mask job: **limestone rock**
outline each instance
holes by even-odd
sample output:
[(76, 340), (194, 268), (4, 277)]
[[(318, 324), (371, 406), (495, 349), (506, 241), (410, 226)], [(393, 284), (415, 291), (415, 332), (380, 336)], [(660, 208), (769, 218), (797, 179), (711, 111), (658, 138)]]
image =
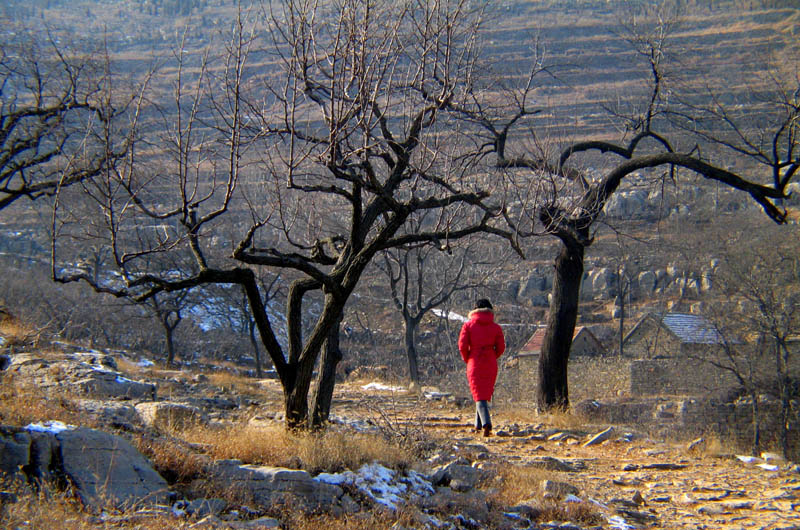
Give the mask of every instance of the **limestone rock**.
[(135, 409), (145, 424), (156, 429), (184, 429), (199, 422), (205, 422), (207, 420), (200, 409), (196, 407), (172, 402), (144, 402), (136, 404)]
[(566, 482), (549, 480), (543, 480), (541, 483), (541, 488), (545, 497), (554, 497), (561, 498), (570, 495), (578, 495), (579, 489), (573, 485)]
[(312, 512), (322, 507), (331, 507), (343, 496), (343, 490), (338, 486), (314, 480), (307, 471), (265, 466), (242, 465), (238, 460), (223, 460), (215, 463), (212, 469), (212, 480), (218, 488), (224, 491), (232, 490), (240, 492), (258, 506), (267, 507), (279, 502), (291, 502), (295, 508), (308, 512)]
[(14, 355), (8, 370), (42, 388), (70, 387), (77, 392), (95, 398), (132, 399), (155, 399), (156, 389), (154, 384), (136, 381), (126, 378), (112, 368), (114, 360), (108, 356), (85, 353), (63, 355), (61, 358), (45, 359), (29, 354)]
[(54, 435), (59, 444), (64, 475), (75, 485), (77, 493), (86, 505), (93, 508), (103, 508), (108, 503), (118, 508), (124, 508), (136, 505), (166, 504), (169, 487), (166, 482), (140, 453), (124, 439), (115, 435), (87, 428), (77, 428), (62, 431)]
[(481, 474), (479, 470), (469, 465), (455, 462), (435, 469), (431, 477), (431, 482), (436, 486), (448, 486), (455, 491), (468, 491), (472, 489), (477, 485), (481, 478)]
[(611, 437), (614, 432), (614, 427), (608, 427), (608, 428), (594, 435), (587, 441), (583, 445), (583, 447), (587, 447), (599, 444), (607, 440)]

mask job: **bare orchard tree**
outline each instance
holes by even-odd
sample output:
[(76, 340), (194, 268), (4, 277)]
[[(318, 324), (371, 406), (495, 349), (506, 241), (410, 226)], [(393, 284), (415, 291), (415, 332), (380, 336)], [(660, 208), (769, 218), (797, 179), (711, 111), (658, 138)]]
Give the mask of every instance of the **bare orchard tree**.
[[(344, 307), (367, 266), (381, 251), (402, 246), (443, 243), (483, 232), (514, 240), (504, 217), (502, 181), (479, 170), (479, 159), (469, 156), (472, 145), (462, 135), (461, 123), (451, 119), (451, 106), (461, 105), (472, 84), (481, 18), (481, 9), (466, 1), (400, 2), (348, 0), (336, 4), (288, 1), (253, 25), (241, 14), (222, 57), (196, 56), (181, 47), (174, 52), (173, 104), (157, 113), (143, 101), (137, 124), (139, 143), (126, 161), (89, 190), (106, 222), (106, 236), (120, 280), (92, 283), (96, 290), (143, 300), (160, 293), (190, 289), (210, 283), (242, 285), (264, 346), (283, 386), (287, 425), (291, 428), (318, 427), (328, 418), (338, 353), (338, 329)], [(288, 348), (282, 348), (253, 271), (266, 266), (296, 277), (289, 290), (287, 308)], [(305, 297), (319, 291), (323, 302), (309, 333), (303, 335)], [(193, 268), (173, 271), (158, 261), (176, 251), (193, 256)], [(53, 255), (60, 260), (63, 236), (82, 237), (78, 224), (56, 225)], [(231, 251), (215, 235), (249, 222)], [(409, 227), (409, 220), (425, 211), (431, 222), (420, 232)], [(313, 369), (323, 352), (314, 402), (308, 406)], [(59, 281), (93, 281), (89, 273), (55, 274)], [(56, 220), (67, 219), (66, 196)], [(148, 130), (146, 118), (164, 118)], [(245, 68), (258, 57), (260, 69)]]
[(389, 280), (392, 301), (403, 318), (405, 347), (408, 363), (410, 380), (416, 383), (420, 383), (417, 331), (424, 317), (434, 309), (446, 303), (456, 293), (473, 290), (485, 285), (499, 260), (484, 257), (479, 249), (479, 241), (466, 239), (449, 248), (430, 246), (390, 249), (383, 252), (383, 260), (377, 260), (377, 265)]
[[(22, 198), (34, 200), (55, 194), (56, 190), (96, 176), (123, 154), (128, 146), (124, 136), (118, 141), (108, 137), (108, 124), (119, 117), (125, 105), (123, 100), (116, 109), (109, 92), (113, 78), (103, 49), (83, 42), (80, 47), (74, 44), (59, 44), (62, 40), (50, 35), (40, 38), (41, 33), (4, 20), (5, 33), (0, 46), (0, 211)], [(65, 42), (69, 36), (61, 35)]]
[[(625, 112), (617, 109), (611, 114), (625, 133), (620, 141), (595, 140), (576, 141), (559, 148), (546, 143), (532, 131), (528, 145), (509, 142), (511, 129), (536, 112), (531, 103), (535, 77), (549, 70), (536, 60), (526, 83), (513, 100), (516, 109), (508, 118), (487, 115), (484, 108), (474, 105), (461, 109), (465, 117), (485, 129), (491, 140), (486, 145), (496, 156), (496, 167), (508, 172), (524, 173), (544, 191), (540, 207), (522, 212), (539, 222), (540, 233), (555, 236), (562, 244), (555, 262), (555, 275), (537, 377), (537, 405), (540, 410), (569, 407), (567, 368), (572, 338), (578, 314), (579, 294), (586, 250), (592, 244), (594, 227), (609, 199), (629, 176), (639, 171), (664, 167), (673, 181), (681, 170), (747, 193), (775, 223), (783, 224), (788, 213), (778, 205), (800, 166), (798, 137), (800, 122), (800, 81), (797, 76), (778, 78), (769, 91), (758, 94), (759, 115), (769, 120), (764, 127), (753, 128), (747, 106), (731, 109), (722, 106), (713, 94), (706, 94), (703, 105), (682, 106), (680, 114), (669, 105), (668, 97), (665, 53), (673, 19), (666, 16), (650, 24), (631, 23), (626, 32), (634, 54), (642, 60), (650, 75), (647, 93), (641, 105)], [(682, 149), (659, 129), (669, 130), (664, 118), (667, 114), (683, 119), (688, 132), (694, 118), (709, 115), (733, 131), (724, 136), (705, 131), (697, 140), (714, 146), (715, 150), (699, 150), (696, 143)], [(596, 166), (607, 168), (599, 172), (584, 168), (580, 157), (597, 152), (601, 158)], [(753, 163), (762, 173), (739, 173), (731, 169), (739, 163)], [(691, 130), (701, 133), (700, 127)]]
[(714, 290), (728, 302), (715, 313), (717, 321), (732, 339), (733, 347), (726, 348), (725, 355), (717, 359), (704, 359), (733, 374), (751, 398), (753, 410), (753, 450), (755, 455), (760, 448), (761, 394), (773, 394), (779, 401), (778, 440), (784, 455), (788, 458), (795, 456), (800, 447), (790, 444), (790, 425), (798, 422), (800, 412), (797, 408), (800, 355), (795, 344), (800, 333), (800, 260), (798, 256), (797, 229), (792, 236), (784, 239), (780, 233), (755, 242), (749, 233), (738, 233), (727, 241), (714, 274)]

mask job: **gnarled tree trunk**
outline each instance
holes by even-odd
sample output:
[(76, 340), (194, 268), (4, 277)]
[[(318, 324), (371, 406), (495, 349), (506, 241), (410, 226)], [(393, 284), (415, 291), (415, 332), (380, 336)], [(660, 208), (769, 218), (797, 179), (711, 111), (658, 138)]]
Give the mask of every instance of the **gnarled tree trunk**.
[(569, 355), (577, 317), (580, 289), (584, 266), (583, 262), (585, 246), (577, 241), (567, 241), (562, 237), (562, 248), (555, 262), (555, 274), (549, 313), (538, 366), (537, 389), (537, 407), (540, 411), (569, 408), (569, 400), (567, 379)]

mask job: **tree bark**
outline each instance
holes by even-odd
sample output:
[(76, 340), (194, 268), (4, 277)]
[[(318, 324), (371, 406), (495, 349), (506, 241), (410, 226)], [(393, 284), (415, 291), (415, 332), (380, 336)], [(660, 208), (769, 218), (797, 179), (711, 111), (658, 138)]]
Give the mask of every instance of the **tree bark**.
[(542, 412), (556, 408), (567, 409), (569, 405), (567, 374), (569, 355), (577, 317), (580, 287), (584, 268), (584, 245), (577, 242), (567, 243), (562, 240), (562, 248), (555, 262), (555, 274), (549, 313), (538, 366), (537, 408)]
[(251, 345), (253, 349), (256, 366), (256, 374), (257, 378), (263, 378), (263, 372), (261, 358), (260, 349), (258, 345), (258, 341), (256, 335), (256, 328), (255, 323), (252, 319), (248, 319), (248, 328)]
[(340, 312), (337, 320), (330, 330), (324, 345), (323, 353), (320, 360), (320, 365), (315, 392), (312, 398), (312, 412), (310, 426), (312, 430), (322, 428), (328, 422), (335, 383), (336, 368), (343, 357), (340, 347), (340, 326), (343, 316)]
[(415, 340), (417, 321), (410, 318), (406, 318), (404, 323), (405, 333), (405, 344), (408, 362), (409, 364), (409, 376), (412, 382), (418, 384), (420, 380), (419, 378), (418, 359), (418, 354), (416, 349)]

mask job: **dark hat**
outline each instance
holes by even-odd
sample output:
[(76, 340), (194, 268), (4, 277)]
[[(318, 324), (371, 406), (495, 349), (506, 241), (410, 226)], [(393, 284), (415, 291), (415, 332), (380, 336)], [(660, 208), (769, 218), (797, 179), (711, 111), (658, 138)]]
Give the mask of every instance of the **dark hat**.
[(488, 299), (482, 298), (483, 299), (478, 299), (475, 304), (475, 308), (478, 309), (488, 309), (492, 310), (494, 308), (493, 307), (491, 303)]

